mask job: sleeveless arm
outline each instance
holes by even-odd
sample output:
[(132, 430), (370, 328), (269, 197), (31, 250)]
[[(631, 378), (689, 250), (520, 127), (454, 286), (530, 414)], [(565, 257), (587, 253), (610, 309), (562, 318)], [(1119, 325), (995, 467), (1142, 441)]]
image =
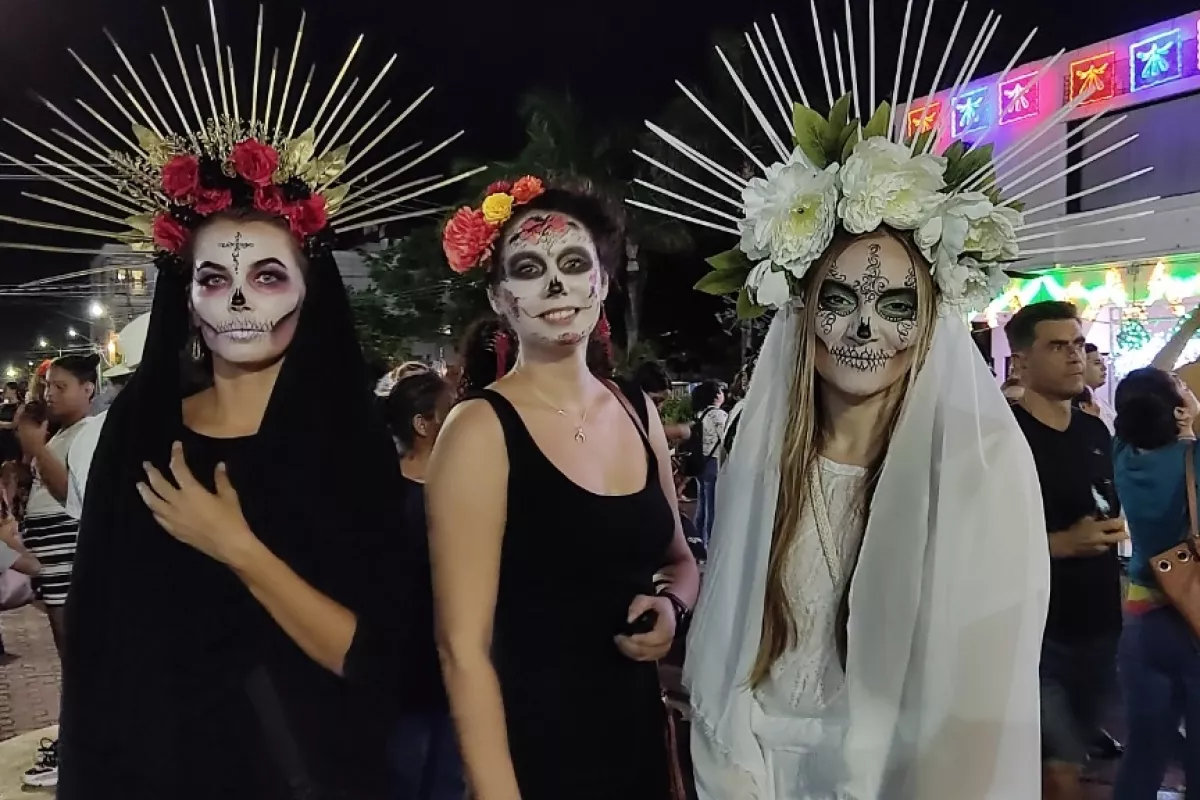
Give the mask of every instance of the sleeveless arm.
[(458, 405), (448, 418), (435, 447), (426, 484), (431, 559), (437, 622), (437, 644), (448, 694), (474, 798), (478, 800), (519, 800), (520, 794), (509, 750), (500, 684), (490, 656), (503, 538), (507, 513), (508, 460), (501, 423), (485, 401), (475, 400)]

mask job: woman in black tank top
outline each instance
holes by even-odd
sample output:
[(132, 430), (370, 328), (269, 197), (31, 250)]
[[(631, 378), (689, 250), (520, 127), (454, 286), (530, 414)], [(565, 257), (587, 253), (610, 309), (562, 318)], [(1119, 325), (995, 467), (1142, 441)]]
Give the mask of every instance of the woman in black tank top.
[[(699, 576), (680, 529), (664, 432), (640, 392), (625, 394), (590, 373), (584, 355), (601, 319), (611, 271), (623, 252), (623, 232), (605, 206), (588, 194), (560, 189), (541, 190), (540, 181), (527, 179), (494, 187), (481, 212), (463, 211), (447, 226), (447, 254), (453, 267), (487, 269), (490, 299), (507, 326), (491, 343), (490, 357), (504, 369), (507, 351), (518, 353), (513, 371), (452, 411), (436, 447), (427, 485), (438, 636), (444, 674), (470, 780), (476, 797), (533, 800), (669, 800), (677, 790), (655, 664), (669, 650), (679, 618), (694, 604)], [(471, 226), (490, 219), (495, 243), (487, 252), (468, 253)], [(655, 574), (666, 580), (656, 595)]]

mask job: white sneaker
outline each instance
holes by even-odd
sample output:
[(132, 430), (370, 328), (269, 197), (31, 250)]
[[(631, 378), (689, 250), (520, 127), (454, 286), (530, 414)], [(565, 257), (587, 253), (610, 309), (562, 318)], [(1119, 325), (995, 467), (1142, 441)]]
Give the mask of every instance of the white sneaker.
[(22, 779), (23, 786), (33, 788), (43, 788), (56, 787), (58, 778), (58, 744), (57, 740), (43, 739), (41, 743), (33, 766), (24, 772)]

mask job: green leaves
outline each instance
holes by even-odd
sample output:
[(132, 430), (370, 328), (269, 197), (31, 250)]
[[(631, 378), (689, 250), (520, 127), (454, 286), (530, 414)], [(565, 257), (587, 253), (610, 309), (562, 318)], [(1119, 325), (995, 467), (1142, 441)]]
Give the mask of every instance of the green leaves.
[(738, 318), (742, 320), (751, 320), (756, 319), (762, 316), (767, 312), (767, 308), (756, 304), (751, 298), (748, 289), (743, 286), (738, 295), (736, 308)]
[(888, 128), (891, 115), (891, 107), (889, 103), (883, 102), (875, 111), (873, 115), (867, 124), (863, 129), (862, 136), (865, 140), (875, 137), (887, 137), (889, 134)]
[(795, 144), (818, 169), (823, 169), (828, 165), (829, 161), (825, 145), (830, 129), (830, 123), (818, 113), (798, 103), (793, 107), (793, 119), (795, 130)]
[(948, 161), (945, 179), (948, 188), (956, 189), (978, 171), (986, 167), (990, 173), (994, 147), (991, 143), (967, 151), (964, 144), (960, 141), (953, 144), (944, 154)]
[(735, 248), (705, 259), (714, 270), (698, 281), (694, 288), (704, 293), (716, 295), (728, 295), (736, 293), (743, 288), (753, 264), (740, 249)]

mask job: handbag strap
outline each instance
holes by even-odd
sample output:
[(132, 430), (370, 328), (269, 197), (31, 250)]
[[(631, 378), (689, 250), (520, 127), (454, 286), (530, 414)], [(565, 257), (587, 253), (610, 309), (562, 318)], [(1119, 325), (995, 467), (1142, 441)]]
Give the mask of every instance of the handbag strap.
[(1188, 504), (1189, 522), (1188, 538), (1195, 540), (1200, 540), (1200, 524), (1198, 524), (1195, 455), (1196, 441), (1189, 441), (1185, 449), (1185, 478)]

